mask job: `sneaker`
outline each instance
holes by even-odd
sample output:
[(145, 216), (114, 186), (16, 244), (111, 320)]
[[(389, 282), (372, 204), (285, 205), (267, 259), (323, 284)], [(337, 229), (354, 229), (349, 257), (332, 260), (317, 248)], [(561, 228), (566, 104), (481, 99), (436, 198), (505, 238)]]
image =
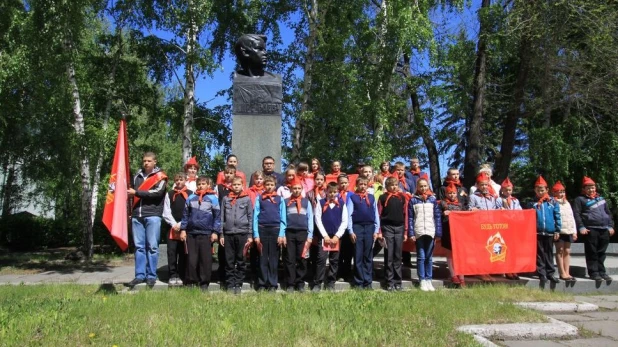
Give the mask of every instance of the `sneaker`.
[(133, 280), (128, 283), (127, 282), (127, 286), (131, 287), (132, 288), (138, 285), (139, 284), (144, 283), (147, 281), (144, 279), (134, 278)]
[(233, 294), (237, 295), (241, 294), (241, 287), (234, 287), (233, 290)]
[(403, 291), (403, 289), (401, 285), (395, 285), (394, 287), (395, 291)]
[(386, 290), (389, 292), (391, 292), (395, 291), (395, 287), (393, 286), (388, 286)]
[(288, 286), (286, 290), (287, 293), (294, 293), (294, 287), (290, 286)]
[(420, 282), (420, 290), (423, 291), (429, 291), (428, 287), (427, 286), (426, 280), (422, 280), (418, 281)]
[(429, 291), (433, 291), (432, 292), (436, 290), (433, 286), (432, 281), (433, 280), (425, 280), (427, 281), (426, 283), (426, 287)]
[(599, 276), (601, 277), (601, 278), (606, 281), (612, 281), (612, 277), (610, 277), (610, 276), (606, 274), (603, 274)]
[(156, 279), (148, 279), (146, 282), (147, 286), (151, 288), (153, 288), (156, 283)]

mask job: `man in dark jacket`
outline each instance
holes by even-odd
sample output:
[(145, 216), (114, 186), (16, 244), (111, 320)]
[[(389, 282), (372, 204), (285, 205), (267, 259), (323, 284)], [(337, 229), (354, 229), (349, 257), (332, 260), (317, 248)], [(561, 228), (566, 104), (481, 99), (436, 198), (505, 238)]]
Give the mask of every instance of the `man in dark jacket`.
[(143, 156), (143, 167), (134, 178), (133, 187), (128, 190), (129, 197), (134, 197), (132, 219), (132, 230), (135, 247), (135, 278), (128, 285), (132, 288), (138, 284), (146, 282), (148, 286), (154, 286), (157, 278), (158, 246), (160, 238), (160, 229), (166, 191), (167, 176), (156, 165), (156, 154), (147, 151)]

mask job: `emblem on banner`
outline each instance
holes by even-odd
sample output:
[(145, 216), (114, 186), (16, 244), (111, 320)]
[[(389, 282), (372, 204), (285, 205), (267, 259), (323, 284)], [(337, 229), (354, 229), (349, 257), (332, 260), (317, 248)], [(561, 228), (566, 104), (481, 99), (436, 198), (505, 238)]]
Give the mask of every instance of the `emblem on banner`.
[(492, 263), (498, 261), (505, 262), (508, 248), (504, 240), (498, 231), (497, 233), (492, 236), (488, 237), (486, 249), (490, 254), (490, 260)]
[(109, 204), (113, 202), (114, 200), (114, 194), (116, 182), (116, 174), (112, 174), (109, 181), (109, 189), (106, 196), (106, 204)]

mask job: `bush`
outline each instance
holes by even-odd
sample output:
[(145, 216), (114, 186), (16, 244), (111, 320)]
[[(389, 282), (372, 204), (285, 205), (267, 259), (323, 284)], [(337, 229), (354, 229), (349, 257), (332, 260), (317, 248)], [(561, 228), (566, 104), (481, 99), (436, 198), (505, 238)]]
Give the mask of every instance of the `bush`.
[(59, 220), (49, 219), (35, 216), (26, 212), (13, 215), (7, 216), (0, 219), (0, 242), (15, 251), (29, 251), (52, 247), (67, 246), (72, 244), (74, 232)]

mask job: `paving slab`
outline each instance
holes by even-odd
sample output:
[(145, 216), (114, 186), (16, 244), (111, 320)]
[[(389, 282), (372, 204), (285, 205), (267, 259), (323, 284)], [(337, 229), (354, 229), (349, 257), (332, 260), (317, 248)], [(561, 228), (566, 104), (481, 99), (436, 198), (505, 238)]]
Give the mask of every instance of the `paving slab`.
[(582, 302), (571, 303), (567, 302), (518, 302), (514, 304), (524, 308), (531, 309), (544, 312), (592, 312), (598, 310), (598, 306), (590, 303)]
[(561, 314), (559, 315), (552, 315), (548, 316), (558, 320), (569, 323), (574, 324), (574, 322), (580, 322), (597, 320), (596, 318), (588, 317), (581, 314)]
[(582, 339), (578, 339), (561, 341), (559, 342), (563, 345), (574, 347), (614, 347), (618, 346), (618, 341), (606, 338), (599, 337), (599, 338)]
[(515, 340), (552, 339), (575, 337), (578, 335), (578, 327), (548, 317), (550, 323), (522, 323), (467, 325), (458, 327), (457, 330), (462, 332), (500, 340)]
[(616, 322), (616, 327), (618, 330), (618, 311), (606, 311), (602, 312), (591, 312), (583, 313), (582, 315), (598, 320), (612, 320)]
[(602, 308), (613, 310), (614, 310), (618, 309), (618, 302), (616, 302), (604, 299), (604, 298), (608, 297), (606, 296), (601, 297), (597, 296), (575, 296), (574, 299), (580, 301), (584, 301), (592, 303)]
[(618, 347), (618, 322), (614, 321), (605, 320), (603, 321), (591, 321), (575, 323), (576, 325), (591, 331), (600, 335), (604, 337), (609, 337), (613, 339), (617, 340), (616, 344)]
[(515, 340), (511, 341), (501, 341), (500, 343), (505, 346), (512, 347), (565, 347), (561, 344), (550, 340), (534, 340), (520, 341)]

